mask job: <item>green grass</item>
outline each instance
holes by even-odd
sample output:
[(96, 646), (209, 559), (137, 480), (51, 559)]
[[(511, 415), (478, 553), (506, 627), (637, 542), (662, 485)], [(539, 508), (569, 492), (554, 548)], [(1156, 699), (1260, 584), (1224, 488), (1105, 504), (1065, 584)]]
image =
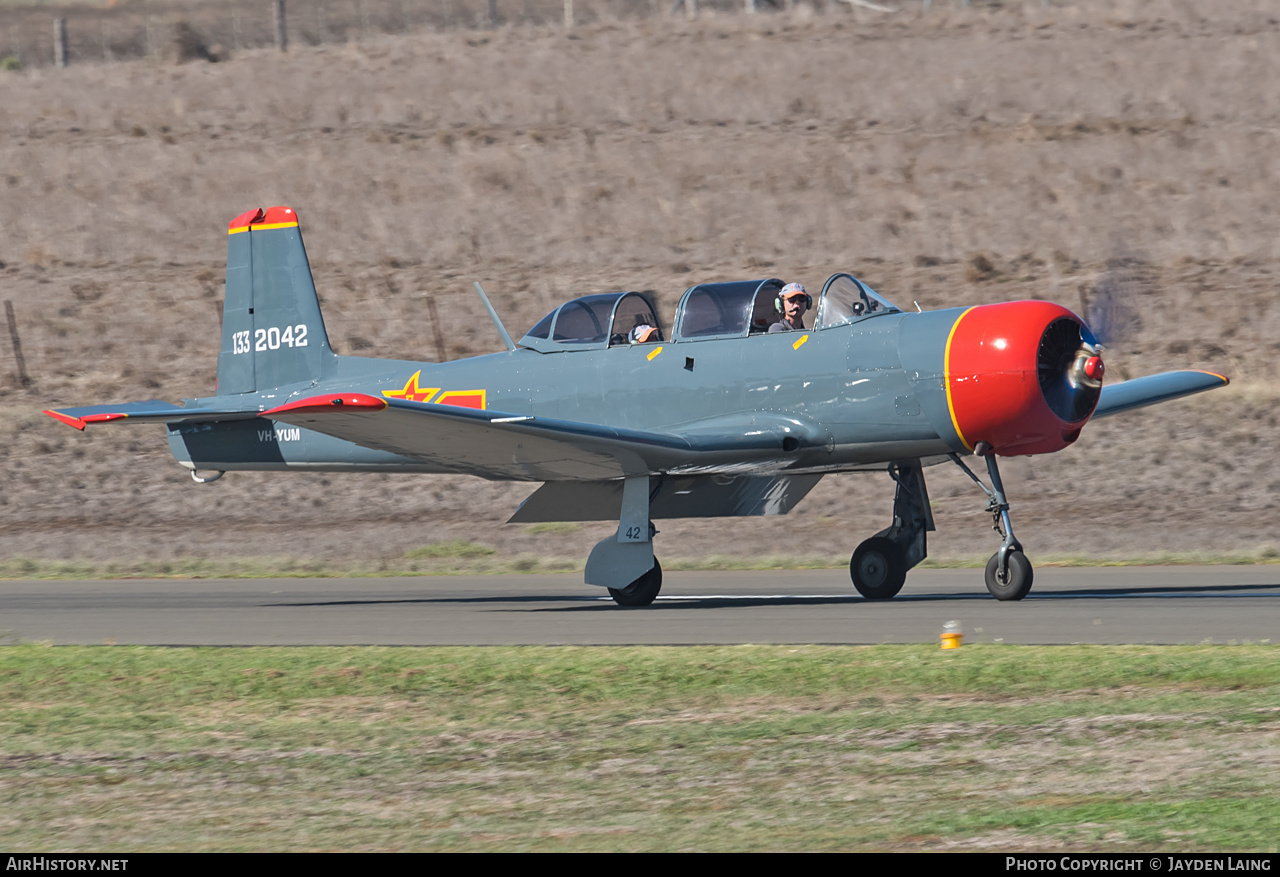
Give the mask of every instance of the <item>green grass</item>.
[[(343, 562), (288, 557), (188, 558), (169, 560), (110, 561), (52, 560), (20, 557), (0, 560), (0, 579), (234, 578), (357, 577), (440, 575), (557, 573), (582, 572), (586, 558), (537, 555), (500, 556), (493, 547), (458, 539), (421, 546), (399, 558)], [(1137, 555), (1126, 558), (1100, 558), (1081, 555), (1036, 555), (1033, 560), (1037, 568), (1167, 565), (1229, 565), (1276, 564), (1280, 559), (1274, 548), (1267, 546), (1251, 552), (1225, 553), (1192, 552)], [(747, 557), (712, 555), (695, 558), (661, 558), (666, 570), (772, 570), (841, 569), (848, 566), (848, 556), (821, 557), (782, 555)], [(917, 568), (983, 568), (989, 555), (928, 558)]]
[(406, 552), (405, 558), (412, 559), (467, 559), (492, 556), (497, 552), (494, 548), (460, 539), (455, 539), (442, 542), (428, 544)]
[(796, 850), (847, 849), (1276, 850), (1280, 786), (1280, 647), (1057, 647), (967, 646), (948, 652), (927, 646), (622, 648), (541, 647), (180, 649), (28, 646), (0, 647), (0, 845), (13, 849), (190, 850)]

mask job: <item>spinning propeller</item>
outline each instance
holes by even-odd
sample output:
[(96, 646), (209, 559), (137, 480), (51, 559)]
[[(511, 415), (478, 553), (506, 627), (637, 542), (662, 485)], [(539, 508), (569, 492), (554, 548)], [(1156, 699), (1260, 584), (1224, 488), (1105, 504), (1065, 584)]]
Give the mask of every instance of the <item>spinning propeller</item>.
[(1092, 412), (1099, 398), (1105, 369), (1101, 356), (1102, 347), (1087, 326), (1070, 317), (1061, 317), (1050, 322), (1041, 336), (1036, 360), (1038, 381), (1046, 402), (1055, 414), (1068, 423), (1077, 423), (1083, 420)]

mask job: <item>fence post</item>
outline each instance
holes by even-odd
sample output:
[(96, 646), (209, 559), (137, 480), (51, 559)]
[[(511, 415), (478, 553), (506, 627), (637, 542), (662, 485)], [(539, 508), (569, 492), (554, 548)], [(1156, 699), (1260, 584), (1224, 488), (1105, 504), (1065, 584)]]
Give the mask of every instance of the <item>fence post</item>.
[(744, 12), (747, 14), (755, 14), (757, 11), (757, 0), (744, 0)]
[(11, 300), (5, 300), (5, 307), (11, 341), (17, 365), (20, 383), (25, 388), (30, 386), (30, 379), (26, 372), (25, 363), (21, 349), (16, 319), (13, 306)]
[(573, 0), (564, 0), (564, 26), (567, 28), (572, 28), (574, 23), (574, 13)]
[(276, 37), (276, 42), (278, 47), (281, 52), (287, 51), (287, 34), (285, 4), (285, 0), (274, 0), (274, 10)]
[(496, 27), (497, 17), (496, 0), (488, 0), (487, 5), (487, 25), (490, 29)]
[(447, 362), (448, 358), (442, 333), (440, 321), (435, 301), (433, 297), (427, 297), (426, 303), (432, 325), (437, 356), (437, 362)]
[(60, 17), (54, 19), (54, 60), (57, 67), (64, 68), (68, 66), (67, 43), (66, 19)]

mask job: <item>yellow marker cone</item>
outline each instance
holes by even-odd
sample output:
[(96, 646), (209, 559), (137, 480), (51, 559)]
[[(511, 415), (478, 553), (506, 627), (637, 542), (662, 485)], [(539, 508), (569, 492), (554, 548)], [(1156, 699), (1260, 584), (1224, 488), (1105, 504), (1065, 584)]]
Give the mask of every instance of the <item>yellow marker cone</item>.
[(942, 649), (955, 649), (961, 646), (963, 639), (962, 627), (959, 621), (951, 620), (944, 624), (943, 632), (940, 636)]

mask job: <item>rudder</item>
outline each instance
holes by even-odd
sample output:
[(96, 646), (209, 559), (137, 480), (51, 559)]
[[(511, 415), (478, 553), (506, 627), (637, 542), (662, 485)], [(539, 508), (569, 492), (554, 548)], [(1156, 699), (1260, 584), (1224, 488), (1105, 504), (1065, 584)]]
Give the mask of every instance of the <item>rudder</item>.
[(334, 359), (322, 318), (295, 210), (285, 206), (249, 211), (230, 222), (221, 349), (218, 362), (218, 395), (242, 394), (320, 379), (328, 374)]

